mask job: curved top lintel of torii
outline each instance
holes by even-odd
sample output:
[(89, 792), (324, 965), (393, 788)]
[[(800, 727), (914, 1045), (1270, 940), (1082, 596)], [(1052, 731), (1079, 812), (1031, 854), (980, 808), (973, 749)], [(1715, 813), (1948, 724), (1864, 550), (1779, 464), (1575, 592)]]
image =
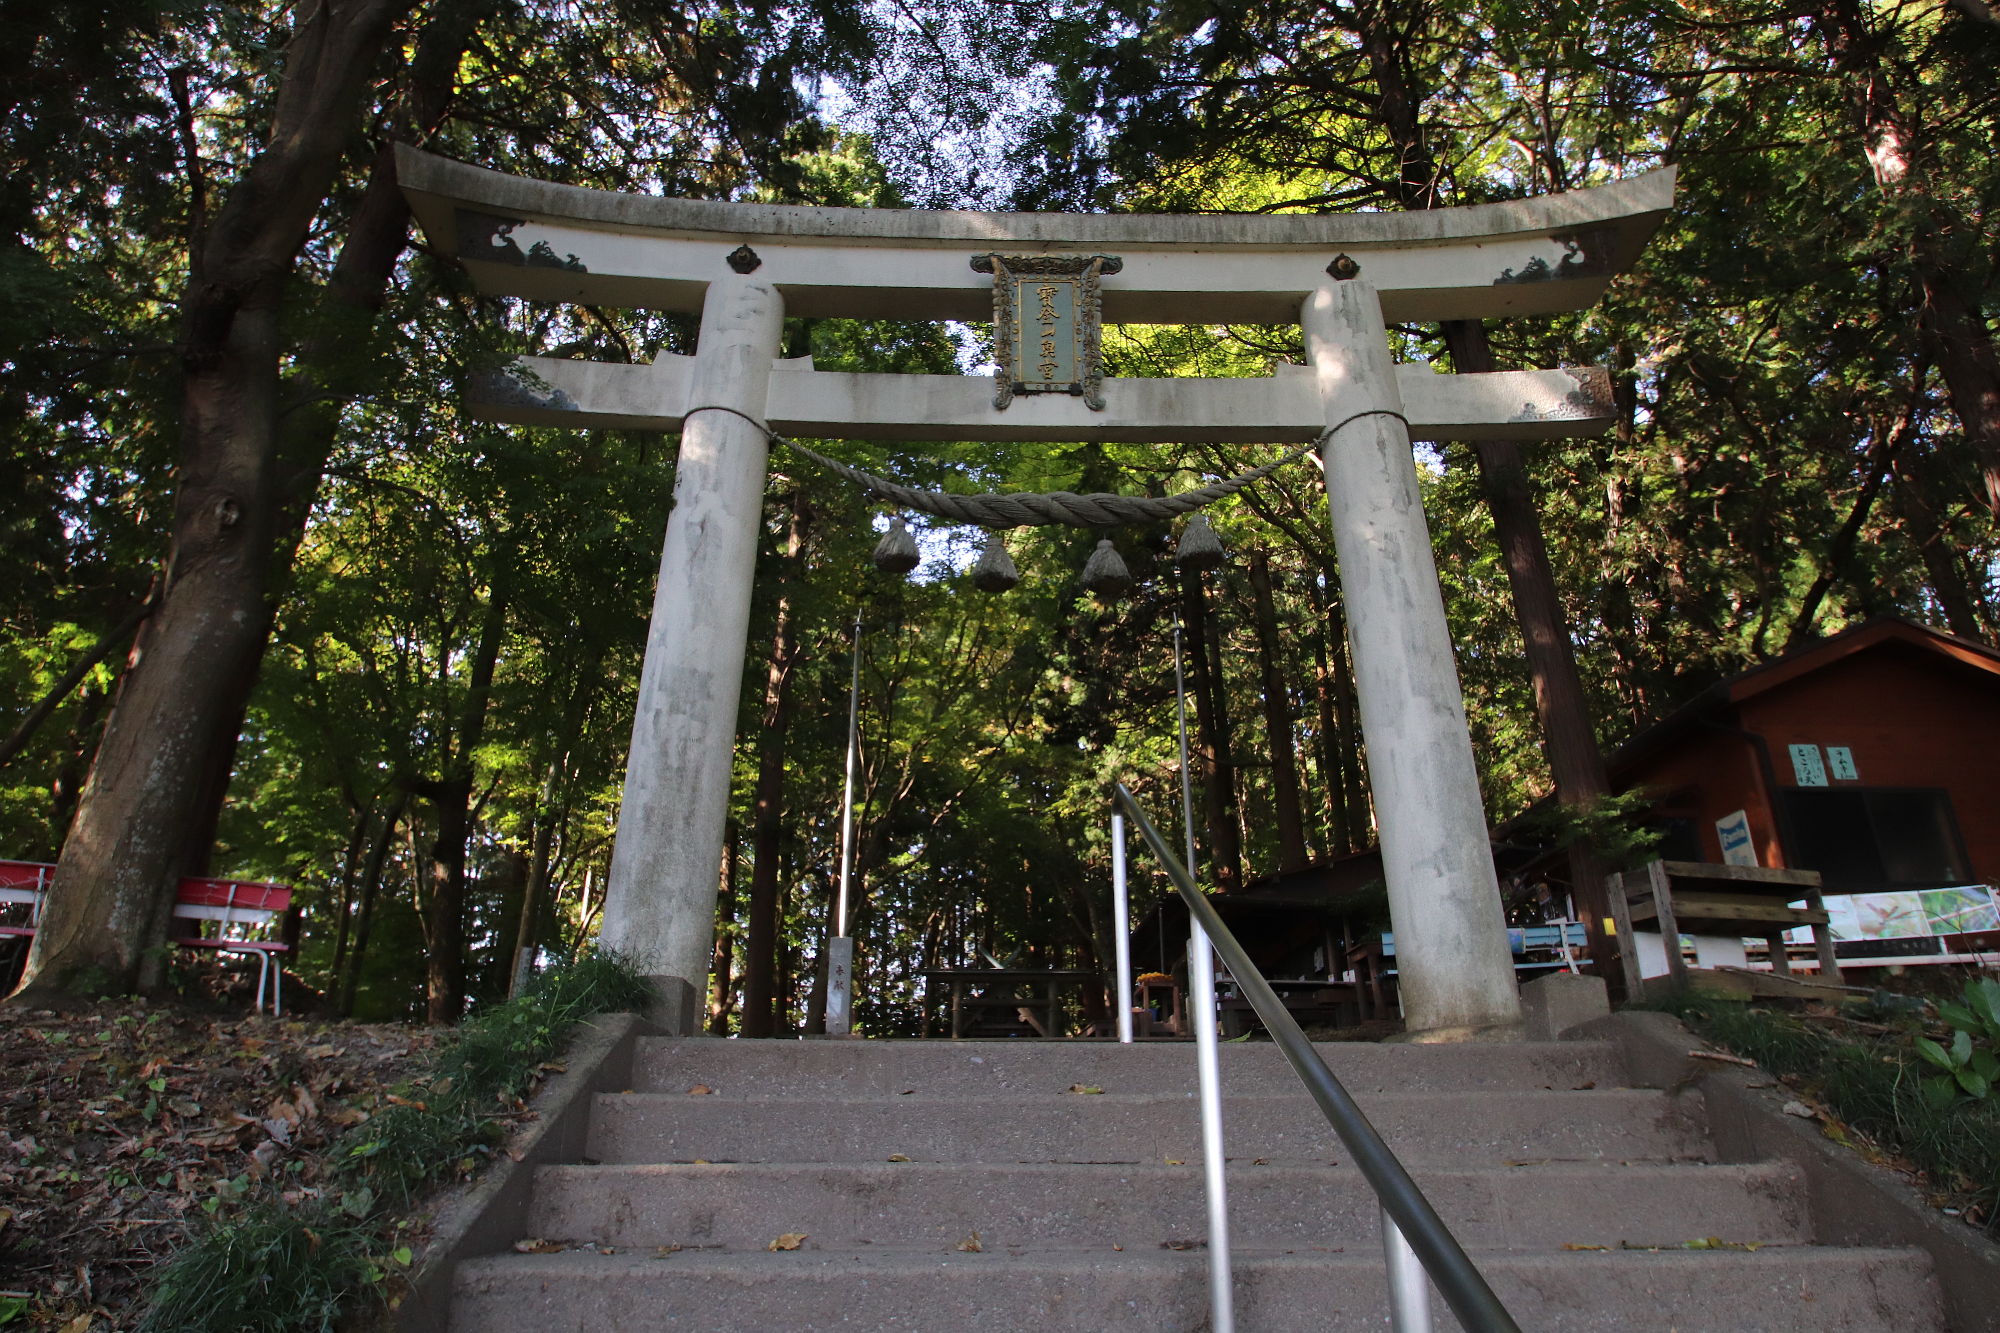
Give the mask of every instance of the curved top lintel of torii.
[(862, 209), (689, 200), (579, 188), (491, 171), (398, 145), (398, 178), (432, 245), (462, 262), (482, 291), (546, 300), (693, 310), (738, 245), (755, 251), (756, 275), (783, 292), (788, 313), (797, 315), (979, 320), (990, 317), (991, 275), (975, 272), (967, 260), (978, 254), (1116, 254), (1123, 267), (1102, 279), (1104, 318), (1115, 323), (1295, 322), (1301, 298), (1324, 280), (1327, 264), (1341, 252), (1355, 259), (1392, 320), (1494, 317), (1575, 309), (1594, 303), (1611, 277), (1630, 264), (1671, 207), (1675, 172), (1669, 167), (1592, 189), (1499, 203), (1424, 211), (1319, 215), (1233, 214), (1078, 214)]

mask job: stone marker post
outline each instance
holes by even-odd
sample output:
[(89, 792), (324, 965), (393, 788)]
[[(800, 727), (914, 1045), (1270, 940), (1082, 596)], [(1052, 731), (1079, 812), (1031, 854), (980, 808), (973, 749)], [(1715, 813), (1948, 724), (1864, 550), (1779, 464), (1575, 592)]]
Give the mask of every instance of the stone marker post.
[(1518, 1029), (1521, 1013), (1451, 641), (1378, 294), (1359, 277), (1324, 283), (1305, 300), (1300, 314), (1309, 361), (1328, 426), (1340, 426), (1324, 442), (1323, 457), (1361, 716), (1395, 937), (1400, 989), (1408, 1031), (1448, 1039), (1481, 1029)]
[(676, 473), (674, 505), (665, 536), (606, 898), (602, 942), (633, 959), (644, 973), (699, 988), (707, 975), (758, 539), (767, 474), (768, 439), (752, 422), (728, 412), (698, 410), (720, 406), (762, 420), (773, 363), (779, 352), (784, 308), (779, 292), (753, 275), (722, 273), (708, 284)]

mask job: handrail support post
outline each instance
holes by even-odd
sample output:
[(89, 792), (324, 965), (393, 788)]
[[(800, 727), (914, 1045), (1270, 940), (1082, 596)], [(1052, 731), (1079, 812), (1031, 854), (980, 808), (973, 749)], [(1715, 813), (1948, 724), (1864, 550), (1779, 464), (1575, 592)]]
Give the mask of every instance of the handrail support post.
[[(1466, 1333), (1520, 1333), (1520, 1329), (1408, 1172), (1334, 1074), (1252, 960), (1123, 783), (1114, 784), (1115, 797), (1189, 909), (1191, 924), (1228, 966), (1236, 984), (1347, 1149), (1355, 1165), (1374, 1190), (1384, 1212), (1395, 1219), (1395, 1231), (1443, 1296)], [(1205, 1002), (1195, 1004), (1198, 1041), (1205, 1017), (1213, 1034), (1213, 971), (1207, 948), (1200, 950), (1199, 966), (1191, 956), (1190, 985)], [(1211, 1194), (1211, 1218), (1226, 1210), (1219, 1188)], [(1213, 1137), (1216, 1179), (1220, 1178), (1220, 1133)], [(1215, 1319), (1214, 1329), (1231, 1328), (1226, 1311)], [(1216, 1280), (1217, 1259), (1211, 1253), (1211, 1275)], [(1228, 1281), (1225, 1261), (1219, 1281)]]
[(1191, 921), (1188, 950), (1190, 1009), (1196, 1034), (1198, 1084), (1206, 1193), (1211, 1304), (1210, 1333), (1234, 1333), (1233, 1292), (1229, 1238), (1218, 1043), (1215, 1008), (1214, 954), (1209, 936), (1199, 922)]
[(1387, 1271), (1391, 1326), (1395, 1333), (1432, 1333), (1429, 1280), (1421, 1261), (1386, 1208), (1381, 1209), (1382, 1235)]
[(1125, 820), (1122, 814), (1114, 813), (1111, 818), (1113, 889), (1113, 934), (1116, 980), (1115, 1007), (1117, 1037), (1121, 1044), (1132, 1044), (1134, 1040), (1133, 1021), (1133, 984), (1130, 942), (1130, 914), (1127, 869)]

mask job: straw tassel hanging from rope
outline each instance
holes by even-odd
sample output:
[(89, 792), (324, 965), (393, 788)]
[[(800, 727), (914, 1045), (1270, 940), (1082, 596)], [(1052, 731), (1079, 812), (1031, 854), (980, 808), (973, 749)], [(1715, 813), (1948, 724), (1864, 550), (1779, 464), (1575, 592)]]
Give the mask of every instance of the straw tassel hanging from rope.
[(920, 554), (914, 538), (901, 517), (894, 517), (873, 551), (872, 562), (879, 569), (887, 573), (906, 574), (915, 569), (920, 562)]
[(971, 582), (982, 591), (994, 593), (1007, 591), (1019, 583), (1020, 576), (1012, 559), (1007, 550), (1001, 533), (992, 531), (988, 535), (980, 556), (971, 573)]
[(1135, 580), (1110, 539), (1101, 539), (1082, 571), (1081, 583), (1087, 589), (1107, 600), (1115, 600), (1130, 592), (1135, 584)]

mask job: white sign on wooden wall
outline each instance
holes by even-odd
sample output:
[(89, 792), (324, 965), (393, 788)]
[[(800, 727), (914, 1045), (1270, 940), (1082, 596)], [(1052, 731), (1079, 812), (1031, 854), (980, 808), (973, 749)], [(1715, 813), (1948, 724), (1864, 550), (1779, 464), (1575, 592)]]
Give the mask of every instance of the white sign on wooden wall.
[(1807, 744), (1793, 744), (1788, 747), (1797, 785), (1801, 787), (1824, 787), (1829, 785), (1827, 771), (1817, 745)]
[(1716, 820), (1715, 824), (1722, 852), (1723, 863), (1732, 865), (1755, 866), (1759, 864), (1745, 810), (1740, 810)]

